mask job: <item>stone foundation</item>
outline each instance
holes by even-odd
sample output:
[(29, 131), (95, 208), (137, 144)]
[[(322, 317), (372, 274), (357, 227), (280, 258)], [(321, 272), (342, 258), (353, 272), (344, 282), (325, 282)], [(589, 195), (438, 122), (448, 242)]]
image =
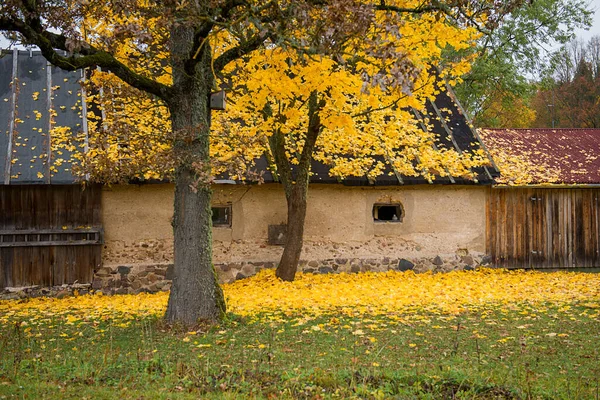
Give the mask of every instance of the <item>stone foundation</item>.
[[(323, 274), (328, 273), (355, 273), (371, 271), (376, 272), (382, 272), (390, 270), (405, 271), (411, 270), (417, 273), (430, 272), (449, 272), (455, 270), (471, 269), (490, 261), (485, 257), (475, 257), (467, 254), (445, 259), (439, 256), (432, 258), (404, 259), (392, 258), (387, 257), (379, 259), (340, 258), (321, 260), (300, 260), (299, 270), (305, 273)], [(228, 283), (251, 276), (262, 269), (275, 267), (277, 263), (269, 262), (241, 262), (215, 265), (221, 283)]]
[(151, 293), (170, 290), (173, 273), (173, 263), (157, 263), (155, 264), (143, 264), (108, 266), (104, 266), (94, 272), (94, 279), (91, 285), (92, 290), (99, 290), (107, 294), (131, 294), (144, 292)]
[[(8, 288), (0, 293), (0, 299), (13, 299), (42, 296), (62, 297), (73, 294), (76, 290), (80, 295), (93, 291), (101, 291), (105, 294), (132, 294), (144, 292), (151, 293), (170, 290), (173, 273), (173, 263), (153, 263), (151, 264), (115, 265), (106, 265), (95, 271), (93, 283), (89, 284), (64, 285), (52, 288), (42, 288), (38, 286), (23, 288)], [(420, 258), (412, 259), (383, 257), (379, 259), (345, 258), (340, 258), (321, 260), (301, 260), (299, 270), (305, 273), (323, 274), (332, 273), (384, 272), (389, 270), (406, 271), (412, 270), (416, 273), (431, 272), (449, 272), (455, 270), (469, 270), (481, 265), (488, 265), (490, 261), (489, 257), (475, 256), (464, 253), (448, 257)], [(251, 276), (263, 269), (271, 269), (277, 267), (275, 262), (240, 262), (238, 263), (224, 263), (215, 265), (220, 283), (228, 283)]]
[(63, 298), (69, 296), (89, 294), (91, 290), (91, 284), (80, 284), (76, 283), (69, 285), (63, 285), (51, 287), (32, 286), (22, 287), (11, 287), (0, 289), (0, 300), (15, 300), (36, 297), (50, 297)]

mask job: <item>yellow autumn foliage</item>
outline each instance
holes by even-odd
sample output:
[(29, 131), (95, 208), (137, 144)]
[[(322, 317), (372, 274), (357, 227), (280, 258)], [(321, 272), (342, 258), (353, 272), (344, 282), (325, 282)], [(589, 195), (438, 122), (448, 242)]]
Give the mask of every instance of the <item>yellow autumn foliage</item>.
[[(426, 100), (434, 97), (443, 87), (432, 72), (446, 48), (463, 49), (472, 45), (480, 34), (472, 27), (458, 26), (432, 13), (408, 14), (377, 12), (370, 38), (350, 38), (336, 60), (314, 55), (299, 57), (295, 50), (271, 44), (228, 66), (217, 85), (228, 90), (228, 105), (226, 112), (213, 112), (211, 139), (212, 175), (227, 174), (233, 178), (244, 179), (258, 157), (269, 152), (268, 139), (276, 129), (288, 135), (287, 152), (291, 163), (296, 164), (303, 147), (307, 123), (307, 98), (311, 92), (318, 92), (327, 105), (320, 111), (322, 128), (314, 159), (329, 165), (331, 175), (339, 177), (362, 176), (374, 178), (391, 169), (397, 174), (435, 179), (435, 175), (472, 177), (470, 169), (488, 162), (482, 153), (462, 154), (452, 149), (436, 149), (434, 134), (422, 131), (409, 109), (423, 110)], [(172, 159), (171, 144), (173, 140), (167, 108), (157, 99), (131, 88), (109, 73), (92, 70), (87, 99), (89, 112), (88, 145), (73, 154), (74, 171), (93, 180), (108, 182), (138, 178), (143, 180), (168, 178), (176, 161)], [(171, 73), (166, 46), (168, 33), (158, 17), (145, 20), (134, 13), (121, 13), (99, 4), (90, 6), (88, 16), (82, 23), (86, 39), (96, 47), (111, 51), (119, 61), (141, 74), (165, 84), (171, 83)], [(208, 39), (215, 59), (242, 40), (226, 29), (216, 29)], [(440, 78), (452, 84), (469, 70), (472, 59), (463, 59), (447, 66)], [(378, 56), (377, 51), (389, 51), (404, 55), (400, 61)], [(399, 7), (419, 7), (418, 0), (389, 1)], [(74, 146), (74, 139), (59, 138), (55, 146)], [(365, 41), (376, 41), (378, 50), (366, 51)], [(307, 34), (298, 26), (295, 37), (299, 40)], [(394, 81), (394, 77), (404, 76), (410, 83)], [(269, 117), (262, 114), (266, 106), (273, 110)], [(129, 28), (138, 31), (136, 35), (127, 35)]]
[[(268, 144), (269, 137), (282, 134), (286, 139), (285, 148), (290, 164), (299, 164), (310, 120), (309, 97), (315, 93), (321, 105), (318, 113), (321, 127), (313, 158), (330, 167), (329, 174), (343, 179), (349, 176), (366, 176), (373, 179), (392, 169), (393, 173), (409, 176), (422, 176), (433, 181), (438, 176), (474, 177), (470, 168), (487, 165), (489, 161), (482, 151), (460, 153), (454, 149), (437, 148), (435, 135), (431, 127), (434, 121), (425, 121), (426, 131), (422, 129), (411, 110), (424, 111), (426, 101), (435, 97), (441, 90), (445, 90), (443, 78), (437, 76), (429, 64), (441, 56), (441, 50), (434, 54), (427, 43), (423, 42), (421, 47), (413, 44), (409, 53), (416, 58), (410, 61), (415, 65), (423, 65), (414, 79), (412, 89), (398, 88), (365, 87), (364, 75), (372, 73), (371, 69), (378, 64), (374, 60), (357, 62), (355, 69), (343, 67), (327, 57), (313, 57), (309, 60), (299, 58), (292, 53), (279, 48), (266, 49), (249, 58), (232, 65), (230, 107), (226, 113), (214, 115), (212, 156), (220, 160), (236, 159), (246, 169), (252, 168), (254, 160), (265, 152), (272, 160), (275, 156)], [(463, 36), (457, 46), (468, 41), (468, 36)], [(368, 60), (368, 55), (359, 54), (359, 59)], [(224, 171), (216, 169), (217, 174)]]
[(474, 311), (487, 306), (504, 306), (509, 304), (584, 301), (600, 302), (600, 276), (594, 274), (559, 272), (552, 273), (512, 271), (493, 269), (480, 269), (476, 271), (459, 271), (442, 274), (388, 271), (382, 273), (301, 275), (293, 282), (279, 281), (270, 270), (264, 270), (251, 279), (237, 281), (225, 286), (225, 293), (228, 298), (231, 312), (243, 315), (255, 315), (263, 313), (288, 314), (321, 314), (342, 311), (367, 315), (409, 314), (430, 311), (450, 314), (468, 311)]
[[(263, 322), (293, 319), (313, 318), (324, 315), (381, 316), (393, 320), (412, 319), (432, 314), (456, 315), (467, 312), (484, 312), (488, 310), (516, 309), (524, 305), (542, 312), (549, 303), (558, 306), (580, 302), (591, 310), (594, 318), (600, 317), (600, 274), (562, 272), (528, 272), (491, 269), (479, 269), (475, 271), (460, 271), (441, 274), (388, 271), (383, 273), (339, 274), (312, 275), (299, 273), (294, 282), (284, 282), (277, 279), (272, 270), (263, 270), (253, 277), (237, 281), (223, 286), (230, 312)], [(0, 327), (20, 320), (28, 324), (50, 323), (72, 324), (78, 322), (95, 323), (109, 320), (125, 327), (132, 321), (148, 317), (161, 317), (165, 312), (168, 294), (164, 293), (106, 296), (98, 294), (64, 298), (34, 298), (23, 301), (5, 300), (0, 302)]]

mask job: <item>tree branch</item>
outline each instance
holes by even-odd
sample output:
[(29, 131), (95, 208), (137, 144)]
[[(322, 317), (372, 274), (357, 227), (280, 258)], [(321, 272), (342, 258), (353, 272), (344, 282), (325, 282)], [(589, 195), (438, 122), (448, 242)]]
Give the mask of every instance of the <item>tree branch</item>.
[(473, 15), (466, 12), (464, 7), (460, 5), (451, 6), (438, 0), (432, 0), (430, 4), (426, 5), (425, 3), (416, 7), (402, 7), (386, 4), (385, 0), (381, 0), (379, 4), (374, 5), (374, 9), (380, 11), (391, 11), (396, 13), (415, 14), (423, 14), (433, 12), (441, 12), (443, 13), (457, 22), (460, 20), (460, 16), (480, 32), (486, 35), (490, 33), (490, 30), (483, 27), (473, 16)]
[(71, 56), (63, 56), (55, 50), (70, 51), (67, 41), (65, 36), (41, 29), (41, 24), (33, 23), (39, 18), (31, 17), (33, 26), (23, 21), (2, 16), (0, 20), (0, 31), (11, 31), (20, 33), (28, 42), (39, 47), (44, 57), (52, 64), (62, 69), (70, 71), (97, 66), (107, 69), (128, 84), (138, 89), (156, 96), (166, 101), (171, 97), (171, 88), (135, 72), (106, 51), (99, 50), (86, 43)]
[(226, 51), (214, 60), (214, 70), (218, 72), (222, 71), (227, 64), (246, 55), (259, 48), (264, 42), (267, 39), (259, 33), (252, 38)]
[(445, 12), (449, 10), (448, 6), (443, 5), (438, 2), (434, 2), (438, 5), (423, 5), (416, 7), (412, 7), (408, 8), (385, 4), (387, 3), (383, 0), (379, 4), (375, 5), (375, 9), (379, 11), (392, 11), (398, 13), (406, 13), (421, 14), (434, 11), (443, 11)]
[(186, 69), (193, 70), (193, 68), (197, 62), (197, 57), (201, 50), (208, 36), (215, 26), (224, 21), (230, 21), (232, 12), (237, 8), (243, 6), (249, 6), (248, 0), (228, 0), (219, 11), (217, 15), (207, 21), (197, 29), (194, 35), (193, 43), (188, 61), (186, 63)]
[[(277, 175), (284, 188), (285, 193), (287, 197), (291, 196), (293, 185), (293, 178), (291, 168), (291, 164), (287, 156), (286, 149), (286, 141), (285, 136), (281, 133), (280, 129), (276, 129), (268, 138), (268, 143), (273, 159), (275, 165), (277, 169)], [(271, 105), (268, 103), (262, 111), (262, 115), (265, 120), (273, 116), (273, 111)]]
[(298, 170), (297, 182), (308, 184), (315, 145), (322, 128), (319, 111), (326, 105), (324, 100), (318, 101), (318, 91), (313, 91), (310, 95), (308, 103), (309, 123), (308, 122), (307, 132), (297, 170)]

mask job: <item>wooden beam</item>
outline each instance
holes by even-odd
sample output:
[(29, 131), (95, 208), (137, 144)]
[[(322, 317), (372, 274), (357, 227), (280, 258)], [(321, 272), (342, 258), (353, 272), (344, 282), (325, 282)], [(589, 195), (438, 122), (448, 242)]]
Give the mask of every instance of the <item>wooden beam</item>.
[(103, 244), (101, 240), (64, 240), (66, 241), (56, 240), (58, 241), (22, 242), (24, 241), (16, 242), (0, 242), (0, 248), (25, 247), (37, 247), (60, 246), (86, 245), (101, 245)]
[(52, 115), (53, 98), (52, 81), (52, 65), (47, 61), (46, 68), (46, 82), (47, 104), (47, 111), (49, 114), (48, 118), (47, 135), (47, 142), (46, 173), (46, 183), (51, 184), (52, 168), (52, 134), (53, 122), (54, 118)]
[(94, 233), (98, 233), (102, 232), (102, 229), (97, 228), (95, 229), (34, 229), (12, 230), (0, 230), (0, 236), (7, 235), (14, 235), (45, 234), (79, 234)]
[(6, 157), (5, 165), (5, 169), (4, 184), (10, 184), (11, 176), (11, 169), (13, 156), (12, 155), (12, 149), (13, 137), (15, 129), (16, 109), (16, 103), (17, 99), (16, 96), (18, 88), (17, 87), (18, 59), (18, 49), (14, 48), (13, 53), (12, 78), (12, 86), (11, 109), (11, 113), (9, 125), (9, 134)]

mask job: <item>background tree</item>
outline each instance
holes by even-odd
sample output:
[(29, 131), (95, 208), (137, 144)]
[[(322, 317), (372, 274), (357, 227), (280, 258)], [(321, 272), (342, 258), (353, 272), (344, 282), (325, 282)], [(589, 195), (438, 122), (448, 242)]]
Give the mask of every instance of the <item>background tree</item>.
[[(565, 44), (572, 39), (575, 29), (591, 27), (591, 12), (589, 2), (582, 0), (538, 0), (527, 2), (523, 7), (515, 8), (487, 35), (482, 36), (475, 47), (461, 52), (477, 56), (470, 71), (455, 89), (459, 100), (473, 119), (475, 125), (481, 127), (527, 127), (532, 121), (532, 113), (531, 100), (535, 95), (537, 88), (531, 81), (532, 77), (538, 77), (548, 58), (551, 53), (550, 49), (558, 44)], [(448, 56), (451, 60), (457, 54), (453, 52), (449, 52)], [(514, 112), (519, 110), (516, 120), (511, 118)]]
[[(435, 149), (435, 134), (422, 131), (410, 108), (422, 111), (428, 98), (433, 98), (444, 82), (428, 63), (440, 59), (441, 47), (431, 46), (428, 41), (435, 43), (451, 38), (445, 44), (457, 47), (468, 46), (476, 34), (475, 29), (458, 28), (441, 21), (420, 18), (403, 26), (403, 34), (394, 40), (399, 48), (408, 49), (404, 57), (404, 63), (424, 65), (406, 84), (408, 88), (382, 85), (365, 90), (363, 80), (353, 69), (354, 64), (377, 66), (377, 59), (366, 54), (349, 54), (337, 61), (324, 57), (299, 58), (279, 48), (255, 52), (252, 57), (239, 61), (233, 66), (231, 108), (226, 114), (220, 114), (216, 120), (214, 156), (221, 159), (240, 152), (246, 153), (249, 168), (257, 157), (264, 154), (271, 164), (271, 171), (282, 185), (287, 203), (287, 231), (285, 247), (276, 271), (277, 277), (288, 281), (294, 279), (302, 250), (308, 191), (312, 161), (316, 160), (330, 167), (329, 173), (341, 179), (350, 176), (365, 176), (373, 180), (387, 171), (400, 175), (421, 176), (434, 181), (436, 175), (472, 176), (469, 168), (489, 163), (483, 152), (459, 154), (456, 150)], [(465, 63), (452, 68), (453, 74), (469, 67)]]
[(530, 127), (534, 122), (536, 118), (536, 112), (531, 103), (536, 91), (536, 85), (532, 83), (522, 86), (523, 92), (519, 93), (515, 93), (499, 90), (495, 90), (487, 96), (484, 107), (477, 116), (476, 124), (481, 127), (512, 128), (521, 128)]
[[(81, 0), (5, 0), (0, 5), (0, 30), (14, 33), (19, 41), (38, 46), (46, 60), (65, 70), (98, 67), (113, 74), (127, 84), (158, 99), (169, 112), (175, 187), (173, 228), (174, 232), (175, 275), (166, 314), (167, 321), (194, 325), (199, 319), (216, 320), (226, 311), (222, 293), (216, 281), (212, 260), (211, 233), (211, 207), (209, 139), (211, 120), (209, 94), (216, 89), (215, 77), (230, 63), (266, 46), (284, 46), (305, 54), (327, 53), (334, 58), (343, 52), (363, 52), (378, 56), (382, 70), (365, 69), (356, 71), (368, 85), (375, 86), (384, 78), (388, 85), (402, 85), (409, 71), (395, 67), (400, 54), (393, 46), (385, 48), (377, 41), (381, 32), (394, 32), (398, 30), (396, 15), (412, 15), (416, 19), (428, 14), (448, 19), (459, 25), (480, 23), (483, 30), (495, 26), (505, 15), (521, 4), (522, 0), (499, 2), (492, 0), (464, 1), (388, 1), (364, 2), (351, 0), (254, 2), (250, 0), (158, 1), (121, 0), (104, 3)], [(154, 61), (171, 75), (168, 83), (156, 78), (156, 69), (136, 68), (141, 60)], [(165, 48), (169, 57), (160, 56)]]
[(555, 53), (551, 64), (547, 67), (545, 79), (539, 89), (533, 102), (537, 116), (533, 126), (538, 127), (579, 128), (600, 128), (600, 37), (594, 36), (586, 43), (575, 39)]

